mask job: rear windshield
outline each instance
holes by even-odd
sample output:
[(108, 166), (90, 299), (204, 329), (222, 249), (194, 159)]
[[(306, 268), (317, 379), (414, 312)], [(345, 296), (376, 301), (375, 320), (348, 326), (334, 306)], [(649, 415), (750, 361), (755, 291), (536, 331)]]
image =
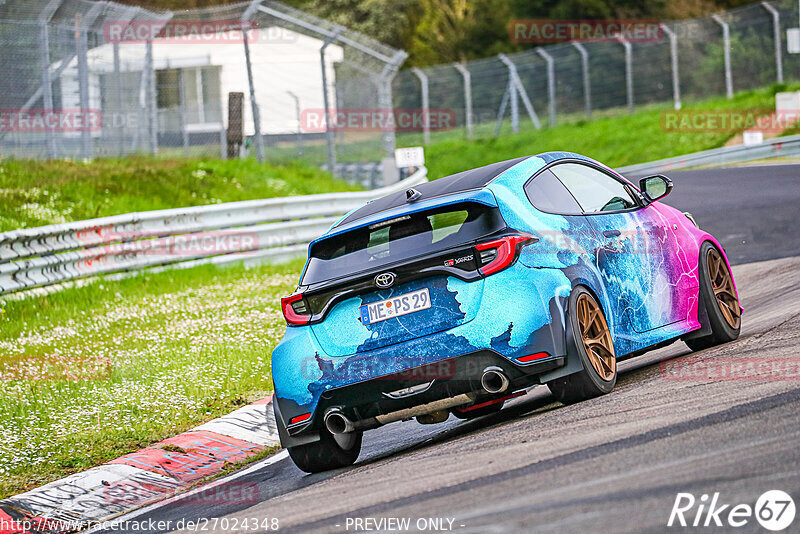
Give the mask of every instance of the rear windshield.
[(502, 229), (504, 223), (497, 209), (476, 203), (470, 202), (402, 216), (347, 232), (315, 243), (311, 249), (307, 267), (301, 283), (307, 285), (329, 280), (364, 271), (378, 268), (421, 255), (465, 244)]

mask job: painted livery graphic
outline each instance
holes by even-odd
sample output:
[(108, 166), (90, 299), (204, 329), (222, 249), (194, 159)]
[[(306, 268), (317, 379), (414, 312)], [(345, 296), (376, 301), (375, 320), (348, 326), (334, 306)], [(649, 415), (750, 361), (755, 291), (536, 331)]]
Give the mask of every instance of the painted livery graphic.
[[(657, 201), (671, 190), (671, 181), (662, 175), (643, 179), (639, 189), (603, 165), (574, 153), (548, 153), (492, 165), (419, 186), (420, 197), (407, 202), (403, 195), (381, 199), (349, 214), (310, 246), (310, 256), (297, 293), (283, 300), (283, 309), (290, 326), (272, 357), (276, 413), (282, 441), (300, 468), (316, 471), (355, 462), (362, 432), (388, 422), (415, 417), (421, 422), (436, 422), (452, 412), (463, 418), (496, 410), (515, 392), (535, 384), (547, 384), (559, 400), (571, 402), (610, 391), (616, 379), (616, 359), (681, 338), (696, 349), (737, 337), (741, 311), (722, 247), (712, 236), (697, 228), (690, 216)], [(447, 362), (447, 372), (440, 376), (432, 367)]]

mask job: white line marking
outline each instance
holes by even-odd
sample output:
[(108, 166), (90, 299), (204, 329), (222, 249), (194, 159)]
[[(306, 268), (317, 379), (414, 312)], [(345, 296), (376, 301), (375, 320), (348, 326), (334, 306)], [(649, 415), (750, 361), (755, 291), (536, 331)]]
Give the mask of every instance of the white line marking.
[[(117, 464), (111, 465), (107, 464), (72, 475), (2, 501), (14, 507), (25, 510), (37, 516), (53, 519), (96, 521), (113, 515), (132, 503), (132, 499), (151, 499), (159, 494), (174, 491), (185, 484), (168, 477), (132, 466)], [(127, 490), (120, 494), (119, 489), (123, 484)]]
[(240, 471), (233, 473), (229, 476), (216, 480), (208, 484), (201, 485), (188, 492), (181, 493), (163, 501), (129, 512), (112, 520), (106, 521), (102, 525), (98, 525), (86, 531), (87, 534), (107, 530), (115, 530), (119, 531), (121, 524), (126, 521), (130, 521), (136, 518), (165, 506), (177, 503), (181, 500), (192, 496), (198, 493), (206, 491), (217, 486), (231, 482), (286, 458), (288, 457), (288, 452), (284, 449), (275, 454)]
[(193, 431), (209, 431), (264, 446), (275, 446), (280, 444), (271, 403), (268, 404), (248, 405), (229, 414), (208, 422), (191, 430)]

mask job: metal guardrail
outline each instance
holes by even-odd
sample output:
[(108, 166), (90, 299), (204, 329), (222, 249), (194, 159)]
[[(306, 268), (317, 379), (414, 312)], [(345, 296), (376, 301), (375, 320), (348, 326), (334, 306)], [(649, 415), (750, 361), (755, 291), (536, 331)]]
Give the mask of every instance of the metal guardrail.
[(241, 261), (281, 261), (305, 254), (308, 242), (322, 234), (343, 215), (368, 201), (427, 181), (427, 169), (421, 168), (410, 177), (390, 186), (370, 191), (311, 195), (239, 202), (196, 207), (127, 214), (89, 220), (0, 233), (0, 295), (101, 274), (116, 273), (172, 264), (189, 267), (202, 263), (223, 263)]
[(705, 165), (719, 165), (779, 157), (787, 157), (800, 156), (800, 135), (773, 138), (757, 145), (746, 146), (742, 145), (718, 148), (699, 152), (616, 169), (620, 173), (624, 175), (637, 176)]
[[(427, 170), (423, 167), (411, 176), (391, 186), (364, 192), (338, 193), (248, 201), (187, 208), (136, 213), (0, 233), (0, 295), (101, 274), (124, 273), (146, 268), (189, 267), (204, 263), (246, 263), (277, 262), (305, 255), (309, 242), (323, 233), (342, 215), (372, 199), (427, 181)], [(773, 138), (759, 145), (726, 147), (620, 168), (618, 172), (631, 177), (697, 166), (725, 164), (778, 157), (800, 156), (800, 135)]]
[[(359, 185), (367, 189), (375, 189), (379, 183), (383, 181), (383, 165), (379, 162), (369, 162), (365, 163), (336, 163), (334, 175), (339, 178), (349, 183)], [(321, 168), (326, 171), (330, 172), (327, 164), (323, 164)]]

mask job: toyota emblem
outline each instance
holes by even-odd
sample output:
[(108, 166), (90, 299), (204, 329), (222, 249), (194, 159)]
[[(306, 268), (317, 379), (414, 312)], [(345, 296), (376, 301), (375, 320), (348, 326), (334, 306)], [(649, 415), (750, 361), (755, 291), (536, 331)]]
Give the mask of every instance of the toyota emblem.
[(374, 280), (377, 287), (382, 288), (387, 288), (391, 287), (394, 283), (395, 279), (395, 274), (390, 272), (386, 272), (388, 273), (383, 273), (376, 276)]

